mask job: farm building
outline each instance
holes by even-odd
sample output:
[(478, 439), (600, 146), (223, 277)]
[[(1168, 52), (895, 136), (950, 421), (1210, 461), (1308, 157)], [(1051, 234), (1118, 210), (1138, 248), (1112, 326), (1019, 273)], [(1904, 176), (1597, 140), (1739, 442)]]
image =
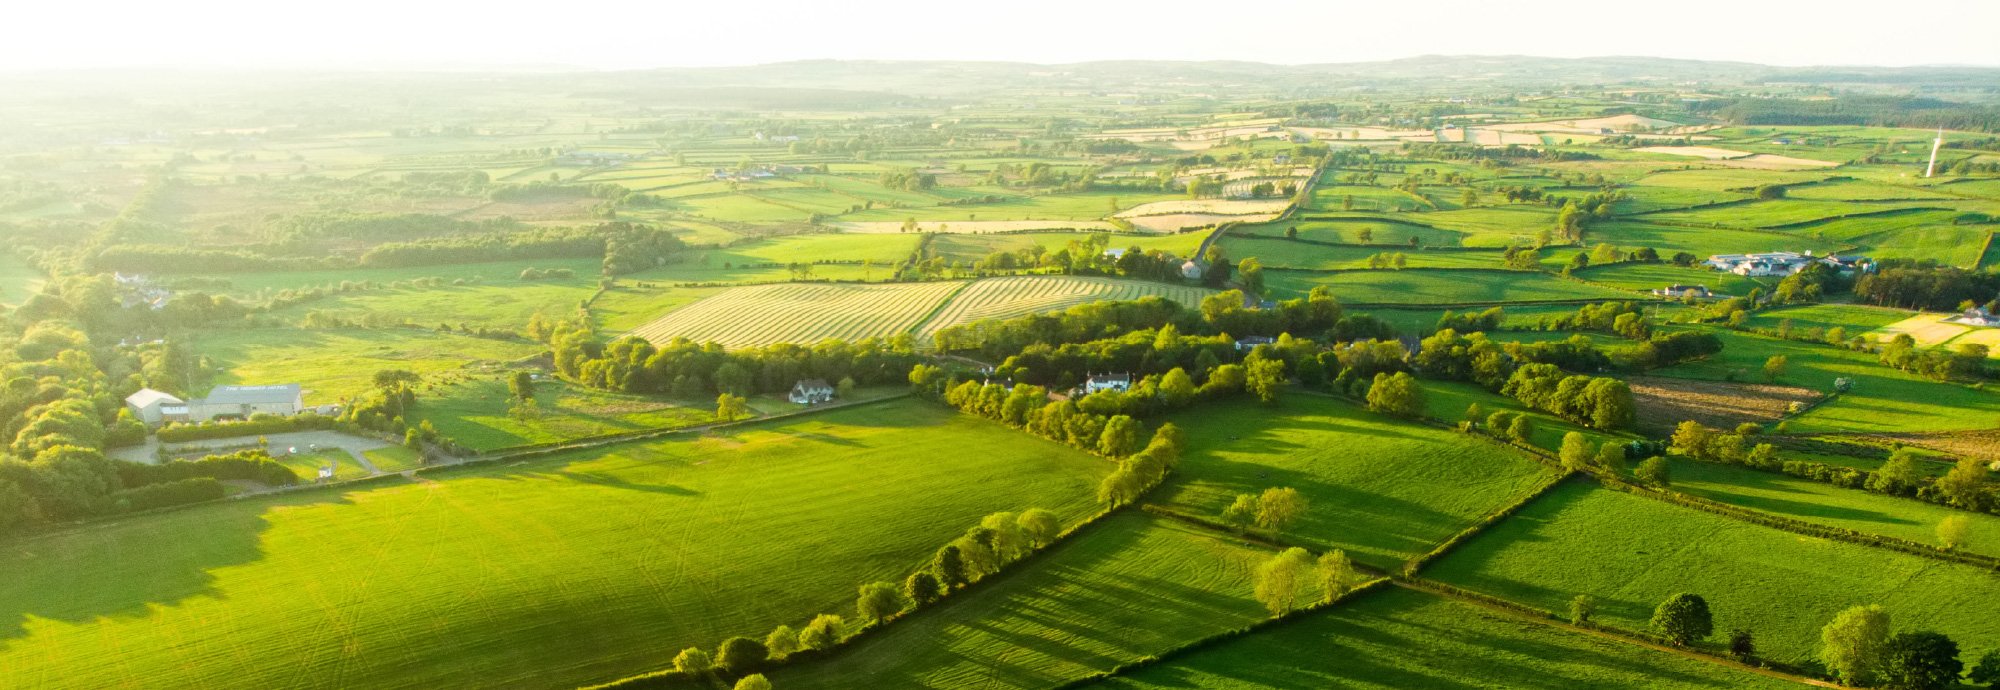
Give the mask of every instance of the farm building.
[(1202, 277), (1204, 270), (1201, 264), (1191, 258), (1183, 263), (1180, 270), (1183, 277), (1192, 280), (1197, 280)]
[(798, 381), (790, 391), (787, 398), (792, 402), (799, 404), (817, 404), (831, 401), (835, 396), (835, 388), (822, 379), (807, 379)]
[(1252, 350), (1260, 345), (1274, 344), (1277, 339), (1267, 336), (1248, 336), (1237, 339), (1234, 344), (1235, 349), (1240, 352)]
[(146, 387), (125, 398), (125, 404), (139, 421), (149, 425), (158, 425), (166, 421), (167, 410), (175, 410), (184, 416), (186, 409), (185, 402), (176, 396)]
[(1087, 394), (1108, 391), (1126, 392), (1131, 387), (1132, 379), (1130, 373), (1120, 374), (1106, 374), (1095, 374), (1088, 377), (1082, 389)]
[(1750, 277), (1791, 275), (1816, 262), (1829, 266), (1844, 274), (1870, 270), (1871, 262), (1862, 257), (1816, 256), (1809, 250), (1802, 253), (1781, 251), (1766, 253), (1713, 255), (1704, 263), (1714, 269)]
[(246, 418), (255, 414), (296, 415), (305, 410), (300, 383), (250, 386), (217, 386), (206, 397), (186, 402), (184, 417), (187, 422), (206, 422), (221, 418)]
[(1691, 296), (1707, 299), (1716, 296), (1707, 286), (1675, 284), (1652, 290), (1651, 294), (1658, 297), (1677, 298)]
[(1972, 307), (1967, 309), (1960, 315), (1947, 319), (1948, 322), (1978, 327), (2000, 327), (2000, 316), (1996, 316), (1986, 309), (1981, 307)]

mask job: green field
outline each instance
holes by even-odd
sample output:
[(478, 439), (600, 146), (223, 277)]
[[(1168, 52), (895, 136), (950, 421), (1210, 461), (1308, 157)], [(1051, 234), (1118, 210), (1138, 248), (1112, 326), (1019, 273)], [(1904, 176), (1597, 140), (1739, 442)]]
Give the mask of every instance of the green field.
[(1307, 515), (1285, 535), (1319, 549), (1342, 548), (1359, 562), (1386, 569), (1424, 551), (1490, 511), (1516, 499), (1548, 475), (1543, 467), (1499, 446), (1433, 428), (1398, 422), (1334, 398), (1294, 393), (1273, 408), (1249, 403), (1207, 407), (1174, 419), (1189, 435), (1188, 457), (1154, 500), (1185, 512), (1216, 519), (1238, 493), (1259, 493), (1270, 487), (1295, 487), (1313, 504)]
[(2000, 394), (1957, 384), (1936, 382), (1881, 365), (1874, 354), (1719, 329), (1709, 329), (1724, 341), (1724, 349), (1719, 355), (1655, 371), (1657, 375), (1719, 380), (1733, 377), (1748, 382), (1772, 355), (1785, 355), (1789, 364), (1783, 383), (1832, 392), (1837, 378), (1852, 379), (1852, 390), (1787, 422), (1798, 433), (1870, 431), (1941, 431), (1989, 428), (2000, 411)]
[(1672, 488), (1696, 496), (1779, 515), (1869, 533), (1885, 535), (1924, 544), (1937, 544), (1937, 524), (1947, 516), (1962, 515), (1969, 521), (1970, 531), (1964, 550), (2000, 557), (2000, 518), (1990, 514), (1965, 511), (1911, 499), (1866, 492), (1749, 468), (1675, 458), (1672, 468)]
[(701, 252), (687, 262), (689, 266), (718, 267), (733, 265), (871, 261), (883, 270), (889, 270), (896, 263), (908, 258), (918, 245), (921, 236), (914, 234), (806, 234), (784, 236), (720, 249)]
[(527, 269), (566, 269), (575, 273), (575, 281), (593, 282), (602, 269), (602, 261), (597, 259), (533, 259), (516, 261), (382, 268), (361, 268), (296, 271), (203, 274), (192, 276), (208, 281), (218, 281), (228, 284), (221, 292), (237, 295), (255, 295), (283, 290), (338, 286), (349, 283), (391, 284), (401, 281), (436, 278), (446, 282), (463, 281), (478, 286), (493, 284), (508, 287), (519, 287), (540, 284), (549, 281), (522, 281), (519, 276)]
[(1012, 276), (977, 280), (965, 286), (917, 329), (919, 335), (926, 338), (942, 328), (991, 319), (1006, 319), (1036, 313), (1058, 311), (1080, 304), (1109, 300), (1134, 300), (1149, 296), (1159, 296), (1190, 308), (1196, 307), (1202, 299), (1215, 292), (1205, 288), (1135, 280), (1081, 276)]
[(1565, 279), (1538, 271), (1413, 269), (1409, 270), (1364, 270), (1320, 273), (1303, 271), (1273, 270), (1265, 272), (1265, 280), (1275, 297), (1302, 297), (1314, 287), (1325, 285), (1342, 303), (1408, 305), (1573, 300), (1633, 299), (1632, 293)]
[[(1298, 237), (1310, 241), (1356, 244), (1385, 245), (1381, 250), (1392, 251), (1407, 247), (1409, 239), (1415, 237), (1422, 246), (1461, 246), (1467, 244), (1463, 233), (1425, 225), (1427, 215), (1405, 214), (1406, 220), (1372, 216), (1343, 214), (1337, 217), (1323, 216), (1309, 216), (1281, 222), (1246, 225), (1232, 231), (1232, 235), (1283, 237), (1290, 228), (1299, 228)], [(1369, 236), (1363, 241), (1364, 229)]]
[(537, 312), (554, 315), (568, 315), (596, 291), (598, 278), (594, 273), (584, 273), (571, 278), (422, 288), (385, 289), (336, 294), (324, 299), (308, 302), (273, 312), (279, 319), (302, 320), (309, 312), (318, 311), (351, 321), (375, 325), (409, 324), (427, 329), (442, 325), (513, 330), (522, 326)]
[(1708, 599), (1718, 632), (1747, 627), (1755, 633), (1760, 653), (1780, 661), (1803, 662), (1819, 648), (1819, 629), (1839, 611), (1852, 605), (1880, 604), (1888, 608), (1899, 629), (1933, 629), (1948, 634), (1964, 648), (1985, 649), (2000, 642), (2000, 624), (1989, 596), (1994, 575), (1981, 569), (1835, 541), (1800, 536), (1574, 481), (1543, 497), (1428, 568), (1428, 577), (1549, 610), (1562, 611), (1576, 594), (1590, 594), (1599, 600), (1598, 621), (1630, 629), (1644, 629), (1655, 605), (1678, 592), (1693, 592)]
[(1251, 636), (1236, 639), (1097, 685), (1112, 688), (1192, 688), (1239, 689), (1285, 687), (1388, 688), (1672, 688), (1676, 689), (1797, 688), (1804, 686), (1673, 654), (1608, 639), (1418, 591), (1390, 588)]
[(1266, 267), (1294, 268), (1312, 270), (1369, 268), (1369, 257), (1381, 254), (1403, 254), (1409, 267), (1436, 268), (1503, 268), (1503, 258), (1498, 251), (1432, 251), (1392, 247), (1332, 246), (1256, 236), (1232, 236), (1225, 237), (1219, 244), (1234, 261), (1255, 257)]
[[(1012, 252), (1033, 246), (1041, 246), (1051, 253), (1065, 249), (1072, 242), (1088, 240), (1094, 233), (1070, 232), (1022, 232), (981, 234), (947, 233), (938, 234), (928, 248), (934, 255), (955, 261), (973, 262), (985, 259), (990, 254), (1001, 251)], [(1184, 257), (1191, 256), (1204, 237), (1206, 233), (1191, 232), (1174, 234), (1109, 234), (1109, 246), (1115, 249), (1128, 249), (1135, 246), (1148, 251), (1157, 250)]]
[(1719, 296), (1747, 296), (1751, 290), (1762, 287), (1769, 292), (1770, 286), (1758, 279), (1712, 270), (1704, 267), (1686, 268), (1663, 263), (1621, 263), (1583, 269), (1574, 273), (1576, 277), (1613, 287), (1631, 290), (1649, 291), (1673, 285), (1705, 285)]
[(10, 252), (0, 251), (0, 305), (18, 304), (38, 290), (45, 277), (36, 269), (30, 266)]
[(638, 395), (628, 395), (586, 388), (553, 379), (537, 383), (534, 416), (518, 417), (510, 414), (510, 393), (504, 376), (482, 377), (435, 387), (421, 402), (416, 415), (433, 423), (441, 434), (475, 450), (544, 443), (643, 430), (696, 425), (714, 422), (713, 401), (676, 402)]
[(811, 344), (827, 338), (856, 340), (867, 337), (888, 337), (909, 332), (966, 285), (958, 281), (884, 285), (814, 284), (786, 284), (732, 288), (679, 308), (631, 332), (658, 344), (684, 337), (698, 343), (715, 342), (730, 348), (785, 343)]
[(712, 646), (728, 635), (760, 635), (781, 622), (799, 625), (818, 612), (851, 613), (854, 588), (861, 582), (897, 578), (988, 512), (1044, 506), (1074, 521), (1092, 507), (1093, 489), (1109, 464), (991, 423), (918, 402), (892, 402), (706, 436), (610, 447), (534, 460), (472, 467), (406, 481), (227, 502), (14, 540), (0, 550), (0, 608), (9, 684), (117, 688), (138, 679), (161, 686), (422, 687), (457, 684), (563, 686), (601, 682), (663, 665), (680, 647)]
[(377, 370), (402, 369), (428, 375), (460, 371), (529, 357), (544, 349), (539, 344), (496, 340), (410, 329), (346, 329), (342, 330), (248, 329), (209, 331), (194, 340), (198, 352), (213, 359), (222, 369), (215, 383), (255, 385), (298, 382), (304, 385), (308, 405), (329, 404), (357, 395), (373, 388), (372, 377)]
[(1108, 518), (1018, 572), (981, 585), (864, 640), (831, 660), (786, 668), (771, 675), (775, 686), (788, 688), (919, 687), (1048, 687), (1170, 649), (1185, 642), (1264, 618), (1268, 613), (1251, 597), (1253, 568), (1271, 554), (1176, 521), (1128, 511)]
[(1759, 310), (1746, 321), (1751, 327), (1779, 329), (1788, 321), (1794, 330), (1843, 328), (1850, 337), (1899, 322), (1918, 313), (1906, 310), (1846, 304), (1811, 304)]

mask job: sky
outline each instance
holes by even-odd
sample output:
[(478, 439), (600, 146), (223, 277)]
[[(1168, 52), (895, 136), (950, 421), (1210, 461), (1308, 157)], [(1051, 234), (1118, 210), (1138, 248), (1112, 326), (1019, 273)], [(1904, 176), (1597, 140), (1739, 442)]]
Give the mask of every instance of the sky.
[(151, 68), (200, 69), (358, 69), (520, 67), (632, 69), (756, 64), (806, 59), (997, 60), (1052, 64), (1115, 59), (1238, 60), (1288, 64), (1370, 61), (1430, 54), (1574, 57), (1630, 55), (1753, 62), (1776, 65), (1871, 65), (1960, 64), (2000, 66), (1993, 28), (2000, 25), (2000, 0), (1678, 0), (1660, 3), (1523, 0), (1380, 2), (1261, 0), (1242, 2), (1115, 1), (793, 0), (598, 0), (571, 3), (506, 0), (62, 0), (10, 6), (0, 36), (0, 71)]

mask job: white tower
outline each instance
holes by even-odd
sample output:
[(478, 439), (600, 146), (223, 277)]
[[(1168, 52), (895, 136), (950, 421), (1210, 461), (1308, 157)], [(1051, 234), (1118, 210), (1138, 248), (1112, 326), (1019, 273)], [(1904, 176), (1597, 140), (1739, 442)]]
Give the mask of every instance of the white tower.
[(1929, 162), (1926, 169), (1926, 173), (1924, 177), (1929, 178), (1933, 176), (1934, 172), (1937, 155), (1942, 143), (1942, 129), (1938, 128), (1937, 136), (1934, 140)]

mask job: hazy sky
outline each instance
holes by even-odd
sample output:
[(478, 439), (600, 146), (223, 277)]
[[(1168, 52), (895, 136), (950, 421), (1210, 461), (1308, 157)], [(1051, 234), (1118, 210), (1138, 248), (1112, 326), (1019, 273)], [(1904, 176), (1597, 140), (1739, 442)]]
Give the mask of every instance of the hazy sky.
[(0, 70), (147, 67), (307, 68), (556, 65), (608, 69), (749, 64), (817, 58), (1004, 60), (1055, 63), (1110, 59), (1245, 60), (1288, 64), (1377, 60), (1428, 54), (1522, 54), (1567, 57), (1633, 55), (1750, 61), (1771, 64), (2000, 64), (2000, 0), (1679, 0), (1656, 2), (1566, 0), (1366, 2), (1267, 0), (1187, 3), (1153, 2), (901, 0), (596, 0), (588, 2), (382, 0), (33, 0), (14, 4), (0, 33)]

